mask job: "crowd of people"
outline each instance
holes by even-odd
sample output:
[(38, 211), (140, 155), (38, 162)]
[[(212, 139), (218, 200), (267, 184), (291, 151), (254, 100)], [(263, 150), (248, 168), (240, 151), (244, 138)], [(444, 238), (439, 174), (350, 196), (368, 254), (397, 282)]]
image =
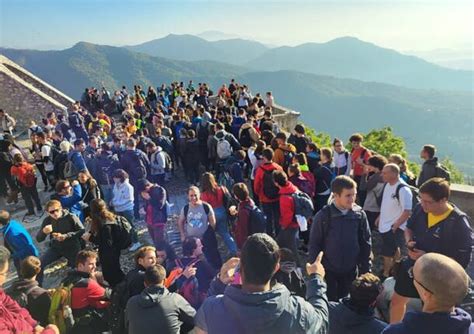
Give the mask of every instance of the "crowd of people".
[[(32, 121), (27, 131), (32, 145), (20, 148), (13, 135), (16, 120), (0, 109), (0, 124), (4, 133), (0, 143), (0, 194), (9, 204), (24, 200), (27, 211), (24, 221), (13, 220), (8, 210), (0, 210), (0, 227), (6, 246), (0, 248), (0, 287), (5, 283), (11, 257), (19, 278), (7, 289), (0, 289), (0, 333), (179, 333), (193, 330), (199, 333), (467, 333), (474, 330), (469, 312), (461, 308), (471, 285), (466, 270), (471, 258), (472, 234), (470, 218), (450, 201), (449, 173), (437, 160), (434, 145), (424, 145), (420, 157), (425, 160), (418, 178), (409, 170), (407, 161), (396, 151), (387, 158), (365, 147), (362, 134), (351, 135), (348, 146), (335, 137), (332, 147), (320, 147), (307, 136), (304, 124), (298, 124), (287, 134), (272, 117), (275, 105), (272, 93), (253, 95), (248, 87), (233, 80), (213, 92), (206, 83), (173, 83), (144, 91), (138, 84), (130, 93), (125, 86), (111, 94), (105, 89), (88, 88), (67, 113), (50, 113), (38, 124)], [(70, 268), (60, 286), (44, 289), (45, 268), (63, 257)], [(170, 217), (171, 193), (180, 177), (188, 181), (187, 204), (180, 208), (176, 223)], [(180, 237), (180, 245), (170, 243), (165, 232), (171, 223)], [(29, 217), (43, 220), (35, 236), (28, 232)], [(126, 273), (120, 258), (134, 256), (135, 268)], [(152, 242), (147, 245), (137, 232), (143, 222)], [(40, 243), (47, 241), (44, 251), (39, 251), (33, 239)], [(373, 262), (382, 257), (382, 268), (373, 268)], [(49, 196), (46, 204), (40, 201), (41, 190)], [(389, 297), (385, 289), (393, 287)]]

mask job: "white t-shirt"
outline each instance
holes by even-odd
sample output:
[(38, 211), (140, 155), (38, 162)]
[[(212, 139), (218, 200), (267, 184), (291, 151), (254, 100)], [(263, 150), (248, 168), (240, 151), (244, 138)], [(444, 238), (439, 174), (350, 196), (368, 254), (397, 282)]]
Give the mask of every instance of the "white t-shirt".
[[(379, 232), (384, 233), (388, 232), (397, 219), (402, 215), (403, 211), (412, 209), (412, 193), (408, 187), (401, 187), (399, 191), (399, 201), (395, 196), (397, 187), (402, 181), (398, 181), (395, 185), (386, 184), (383, 194), (382, 204), (381, 206), (380, 213)], [(406, 230), (406, 220), (400, 227), (402, 230)]]
[(49, 158), (48, 162), (44, 163), (45, 171), (53, 171), (54, 169), (54, 165), (52, 159), (53, 159), (52, 155), (51, 148), (50, 144), (44, 144), (41, 149), (41, 153), (43, 160), (46, 156), (47, 157)]

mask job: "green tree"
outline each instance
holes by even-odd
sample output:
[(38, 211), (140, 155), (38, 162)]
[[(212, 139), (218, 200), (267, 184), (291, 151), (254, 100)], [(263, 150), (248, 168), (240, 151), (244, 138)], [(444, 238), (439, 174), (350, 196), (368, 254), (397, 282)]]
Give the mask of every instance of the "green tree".
[(331, 147), (331, 139), (330, 135), (324, 132), (317, 132), (313, 129), (305, 125), (306, 132), (306, 136), (311, 139), (311, 141), (317, 144), (318, 148), (325, 147)]

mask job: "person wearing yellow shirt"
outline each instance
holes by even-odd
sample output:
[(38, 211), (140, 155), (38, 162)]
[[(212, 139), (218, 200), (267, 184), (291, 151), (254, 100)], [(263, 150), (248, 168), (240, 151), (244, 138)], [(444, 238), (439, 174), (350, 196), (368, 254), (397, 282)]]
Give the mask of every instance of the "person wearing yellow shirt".
[(471, 257), (473, 236), (471, 227), (471, 218), (453, 204), (449, 202), (450, 190), (449, 182), (442, 178), (431, 178), (419, 188), (420, 202), (415, 208), (407, 223), (405, 234), (406, 245), (408, 250), (408, 258), (401, 262), (396, 278), (395, 291), (392, 298), (390, 317), (390, 323), (396, 323), (402, 320), (409, 298), (420, 298), (413, 282), (413, 268), (415, 261), (425, 253), (439, 253), (447, 256), (458, 262), (464, 268), (468, 267)]

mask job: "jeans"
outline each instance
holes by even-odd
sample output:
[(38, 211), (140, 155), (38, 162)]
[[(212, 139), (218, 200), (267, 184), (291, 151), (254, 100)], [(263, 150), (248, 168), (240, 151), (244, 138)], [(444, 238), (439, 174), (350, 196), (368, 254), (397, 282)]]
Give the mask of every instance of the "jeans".
[(108, 206), (113, 197), (113, 185), (109, 185), (103, 184), (99, 186), (101, 190), (103, 195), (103, 199), (106, 203)]
[(165, 224), (159, 224), (154, 225), (147, 225), (148, 231), (155, 246), (156, 246), (163, 242), (164, 241), (165, 225)]
[(280, 248), (287, 248), (291, 250), (297, 260), (296, 263), (299, 264), (299, 261), (297, 245), (297, 240), (298, 236), (299, 228), (289, 228), (285, 229), (281, 229), (279, 233), (277, 238), (277, 242)]
[(116, 214), (125, 218), (130, 223), (132, 227), (131, 234), (131, 241), (132, 243), (136, 243), (138, 241), (138, 237), (136, 229), (133, 223), (134, 223), (134, 210), (126, 210), (128, 211), (117, 212), (116, 210)]
[(222, 238), (231, 255), (233, 256), (237, 254), (237, 248), (236, 244), (234, 240), (230, 234), (228, 228), (227, 219), (228, 219), (225, 207), (219, 207), (214, 209), (216, 220), (216, 231)]
[(267, 233), (271, 236), (277, 236), (280, 230), (279, 219), (280, 215), (279, 206), (279, 201), (275, 201), (277, 202), (266, 203), (262, 203), (262, 210), (266, 216), (267, 220), (267, 224), (266, 229)]
[(36, 186), (36, 182), (35, 180), (35, 184), (31, 187), (20, 186), (20, 191), (25, 202), (26, 207), (28, 211), (28, 213), (34, 214), (35, 213), (34, 208), (35, 203), (38, 210), (39, 211), (43, 210), (42, 209), (41, 204)]

